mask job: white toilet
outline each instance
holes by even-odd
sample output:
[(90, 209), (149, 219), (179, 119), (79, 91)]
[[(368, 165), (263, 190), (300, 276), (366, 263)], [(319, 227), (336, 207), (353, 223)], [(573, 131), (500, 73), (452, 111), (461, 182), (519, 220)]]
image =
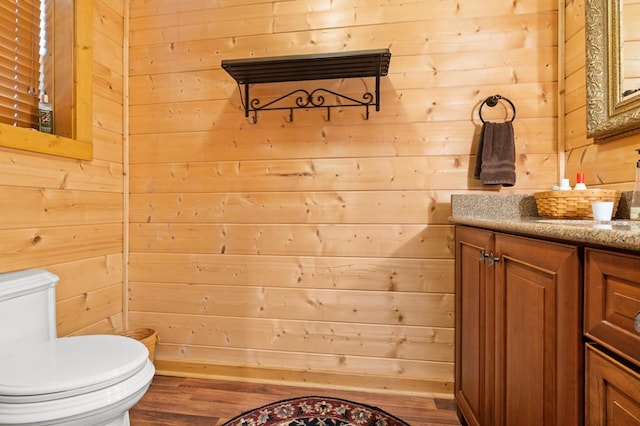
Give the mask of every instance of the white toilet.
[(148, 349), (140, 342), (130, 338), (112, 335), (99, 335), (56, 338), (55, 286), (60, 278), (46, 271), (36, 269), (0, 274), (0, 425), (36, 425), (121, 426), (129, 425), (129, 409), (138, 402), (150, 386), (155, 370), (148, 356)]

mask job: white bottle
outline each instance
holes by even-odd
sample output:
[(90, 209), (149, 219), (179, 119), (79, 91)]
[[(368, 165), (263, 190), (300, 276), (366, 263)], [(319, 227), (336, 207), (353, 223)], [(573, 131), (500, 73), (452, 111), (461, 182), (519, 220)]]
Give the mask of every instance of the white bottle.
[(569, 190), (573, 189), (571, 188), (569, 179), (565, 178), (563, 178), (562, 180), (561, 178), (560, 184), (558, 188), (560, 190)]

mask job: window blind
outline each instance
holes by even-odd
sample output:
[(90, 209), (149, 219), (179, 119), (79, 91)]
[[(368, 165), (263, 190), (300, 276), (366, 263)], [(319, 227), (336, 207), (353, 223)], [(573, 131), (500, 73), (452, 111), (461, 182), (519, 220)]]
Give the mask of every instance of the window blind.
[(22, 127), (32, 127), (37, 128), (38, 95), (40, 90), (40, 0), (5, 0), (0, 2), (0, 122)]

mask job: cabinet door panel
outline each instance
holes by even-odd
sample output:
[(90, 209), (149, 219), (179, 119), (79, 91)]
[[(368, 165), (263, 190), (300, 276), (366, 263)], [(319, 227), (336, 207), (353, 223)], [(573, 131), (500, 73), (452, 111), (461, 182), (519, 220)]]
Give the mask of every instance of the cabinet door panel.
[(491, 371), (485, 368), (487, 357), (491, 357), (493, 345), (492, 326), (486, 322), (486, 311), (491, 309), (493, 296), (491, 283), (493, 279), (492, 270), (487, 269), (483, 253), (492, 251), (493, 237), (492, 232), (456, 226), (456, 309), (456, 351), (455, 396), (458, 407), (469, 425), (494, 424), (487, 401), (492, 400), (491, 391)]
[(586, 350), (586, 378), (586, 424), (590, 426), (640, 426), (640, 374), (636, 371), (608, 356), (590, 343)]
[(585, 334), (592, 339), (625, 358), (640, 365), (640, 334), (635, 331), (634, 324), (636, 315), (640, 314), (640, 257), (591, 249), (587, 249), (585, 253)]
[(583, 348), (581, 339), (582, 289), (579, 253), (577, 247), (499, 234), (495, 238), (495, 250), (499, 257), (495, 279), (495, 377), (496, 425), (578, 425), (582, 423)]
[(498, 351), (503, 351), (499, 358), (502, 381), (504, 385), (504, 425), (523, 425), (528, 423), (534, 425), (552, 424), (543, 420), (550, 415), (545, 408), (545, 398), (554, 393), (553, 358), (544, 354), (553, 351), (553, 323), (555, 282), (552, 275), (520, 263), (516, 260), (507, 257), (503, 260), (505, 267), (505, 286), (498, 289), (501, 314), (497, 323), (503, 325)]

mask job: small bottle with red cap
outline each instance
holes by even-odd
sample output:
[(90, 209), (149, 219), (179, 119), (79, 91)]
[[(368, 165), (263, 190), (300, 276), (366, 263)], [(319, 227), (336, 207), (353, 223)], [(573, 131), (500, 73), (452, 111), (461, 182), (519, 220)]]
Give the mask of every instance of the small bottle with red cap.
[(584, 173), (580, 172), (578, 172), (576, 178), (576, 184), (574, 188), (574, 190), (586, 190), (587, 188), (584, 182)]

